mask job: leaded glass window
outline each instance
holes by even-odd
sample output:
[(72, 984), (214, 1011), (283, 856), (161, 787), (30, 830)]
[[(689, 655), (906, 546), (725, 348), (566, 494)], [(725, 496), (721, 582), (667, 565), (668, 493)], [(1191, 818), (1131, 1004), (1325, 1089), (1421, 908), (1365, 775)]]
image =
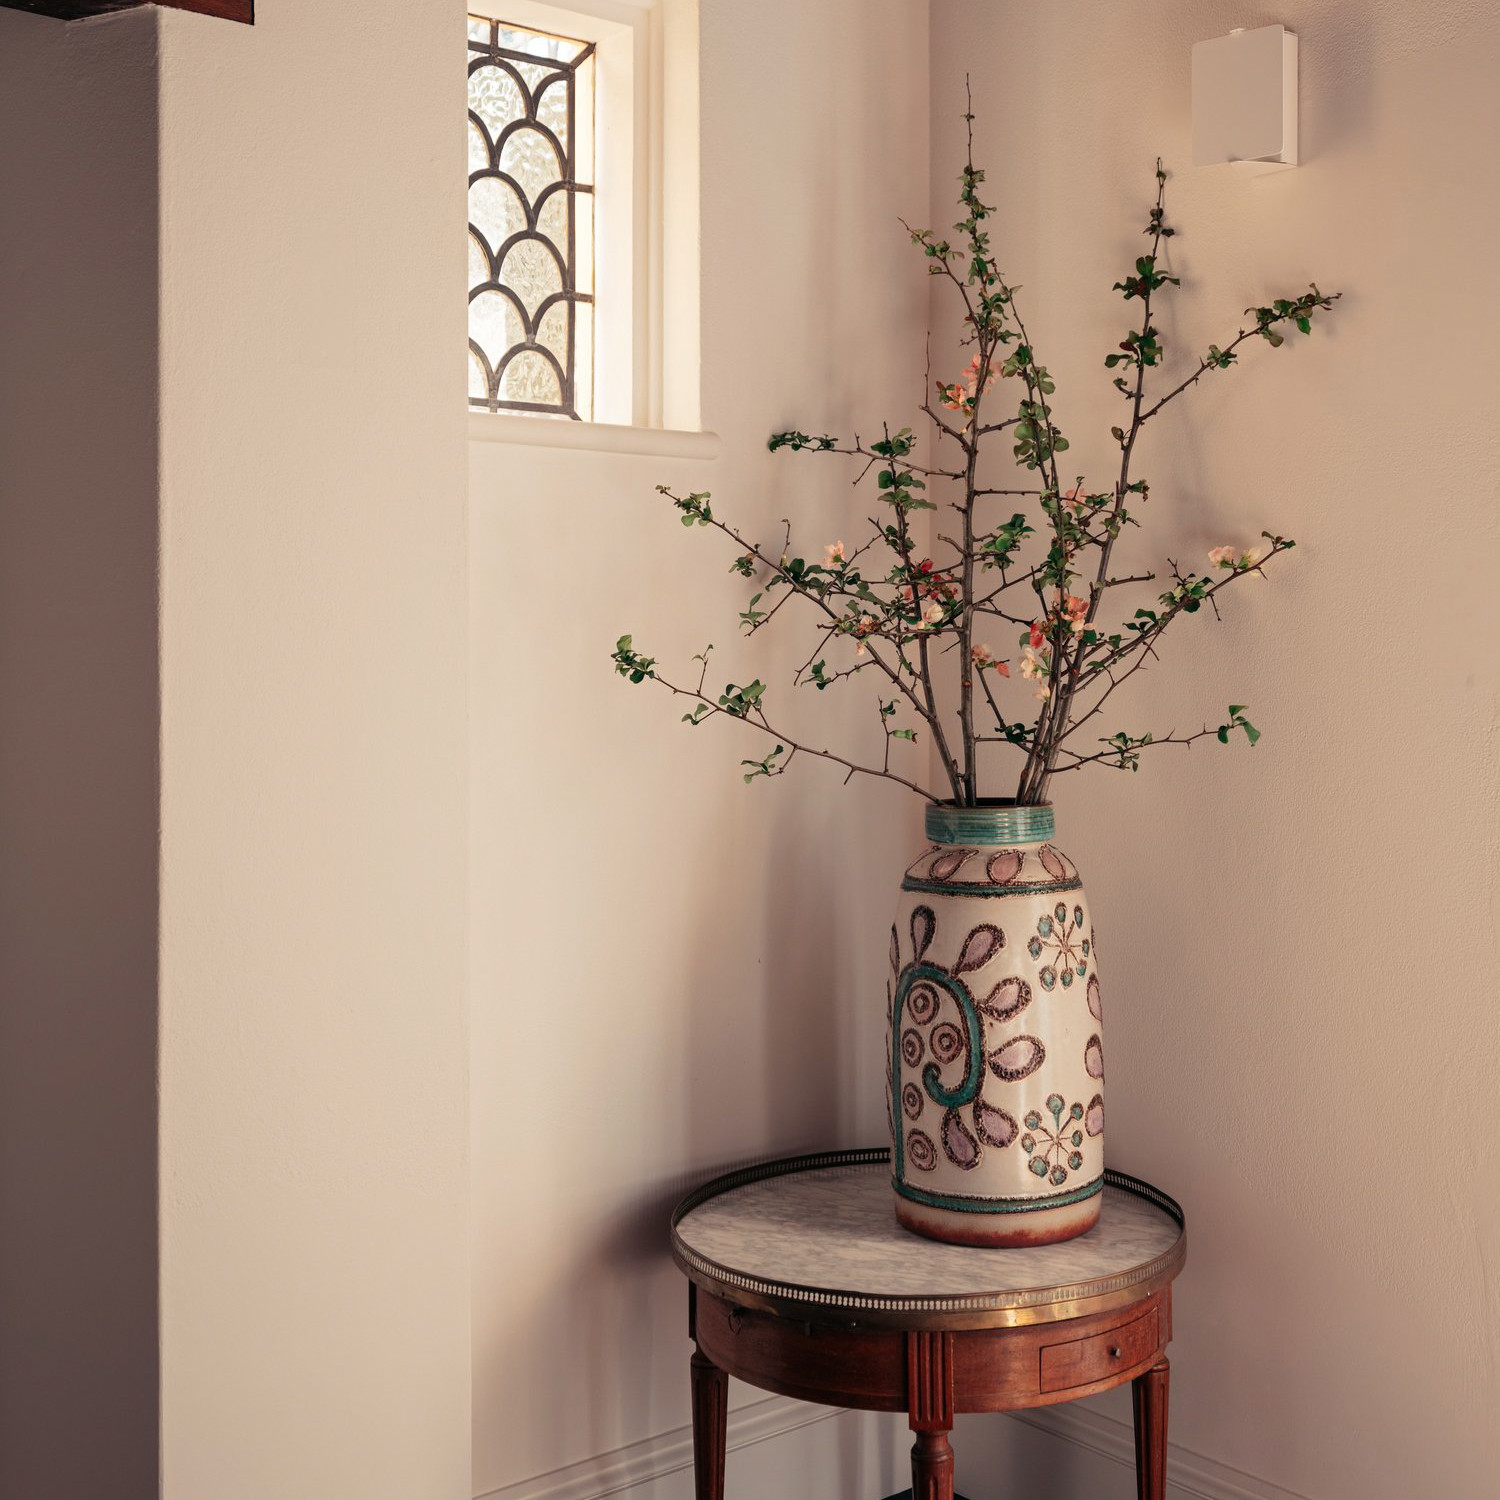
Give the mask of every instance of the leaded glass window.
[(471, 16), (468, 23), (470, 407), (486, 411), (521, 411), (590, 421), (593, 407), (594, 259), (593, 115), (594, 45)]

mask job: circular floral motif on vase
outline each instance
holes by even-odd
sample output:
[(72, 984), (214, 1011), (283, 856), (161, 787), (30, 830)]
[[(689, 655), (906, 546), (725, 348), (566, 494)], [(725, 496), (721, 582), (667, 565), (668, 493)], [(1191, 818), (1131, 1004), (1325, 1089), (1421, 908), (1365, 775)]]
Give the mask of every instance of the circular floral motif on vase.
[(1050, 1127), (1041, 1112), (1030, 1110), (1023, 1119), (1028, 1131), (1021, 1139), (1021, 1147), (1029, 1153), (1028, 1167), (1034, 1175), (1045, 1178), (1055, 1187), (1066, 1183), (1069, 1172), (1078, 1170), (1084, 1163), (1080, 1150), (1084, 1140), (1084, 1132), (1075, 1126), (1084, 1119), (1085, 1111), (1082, 1103), (1075, 1103), (1069, 1107), (1061, 1095), (1053, 1094), (1046, 1101), (1045, 1106), (1051, 1119)]
[(1084, 918), (1082, 907), (1076, 905), (1070, 910), (1066, 902), (1059, 902), (1050, 914), (1038, 918), (1036, 933), (1028, 939), (1027, 950), (1032, 959), (1042, 964), (1037, 977), (1044, 989), (1050, 991), (1059, 984), (1065, 989), (1086, 975), (1092, 940), (1082, 935)]

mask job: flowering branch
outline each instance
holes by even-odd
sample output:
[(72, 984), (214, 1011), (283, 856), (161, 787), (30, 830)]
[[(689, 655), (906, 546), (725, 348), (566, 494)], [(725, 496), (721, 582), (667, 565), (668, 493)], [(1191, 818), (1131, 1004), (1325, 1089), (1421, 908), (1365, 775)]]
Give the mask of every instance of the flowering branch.
[[(793, 675), (793, 685), (821, 690), (873, 669), (891, 694), (875, 701), (885, 749), (878, 767), (791, 741), (766, 720), (760, 680), (717, 696), (669, 682), (622, 636), (613, 657), (618, 671), (634, 683), (650, 680), (694, 701), (688, 722), (727, 713), (779, 741), (765, 759), (744, 761), (746, 781), (783, 774), (798, 751), (844, 766), (847, 774), (886, 777), (934, 801), (937, 795), (890, 770), (892, 740), (917, 738), (896, 716), (905, 707), (927, 728), (951, 801), (970, 806), (981, 799), (981, 747), (1004, 744), (1022, 752), (1016, 802), (1045, 802), (1052, 775), (1090, 765), (1134, 770), (1144, 749), (1242, 733), (1253, 746), (1260, 734), (1234, 705), (1226, 724), (1184, 735), (1117, 732), (1086, 753), (1068, 743), (1097, 718), (1114, 693), (1156, 656), (1162, 633), (1182, 616), (1208, 609), (1217, 619), (1221, 591), (1295, 545), (1266, 531), (1262, 547), (1215, 546), (1204, 574), (1166, 562), (1169, 587), (1113, 628), (1105, 622), (1121, 589), (1155, 583), (1159, 571), (1115, 569), (1115, 547), (1149, 501), (1149, 485), (1132, 471), (1144, 425), (1213, 370), (1228, 369), (1254, 338), (1278, 348), (1293, 327), (1305, 334), (1339, 299), (1318, 289), (1247, 309), (1249, 320), (1224, 346), (1212, 345), (1185, 377), (1154, 398), (1149, 388), (1167, 355), (1155, 317), (1159, 297), (1180, 285), (1164, 254), (1174, 232), (1165, 217), (1166, 173), (1157, 161), (1155, 196), (1144, 231), (1151, 244), (1113, 289), (1137, 308), (1125, 335), (1103, 361), (1127, 406), (1124, 421), (1111, 429), (1121, 457), (1112, 481), (1091, 490), (1080, 475), (1065, 489), (1059, 459), (1069, 446), (1056, 421), (1056, 386), (1032, 343), (1011, 286), (994, 259), (987, 222), (995, 212), (980, 196), (985, 174), (974, 165), (972, 106), (954, 239), (906, 226), (932, 274), (953, 287), (963, 310), (969, 360), (956, 380), (931, 379), (921, 409), (962, 461), (949, 466), (920, 464), (911, 428), (885, 429), (879, 441), (791, 431), (771, 435), (769, 449), (832, 454), (859, 461), (854, 484), (872, 480), (886, 512), (865, 517), (869, 532), (854, 547), (829, 542), (819, 562), (795, 555), (790, 524), (777, 556), (713, 515), (708, 493), (679, 494), (659, 485), (686, 525), (716, 529), (738, 549), (730, 570), (759, 585), (738, 618), (747, 636), (768, 626), (796, 594), (820, 615), (815, 646)], [(921, 555), (912, 535), (912, 514), (938, 508), (928, 486), (945, 493), (957, 522), (937, 537), (939, 561)], [(982, 460), (998, 438), (1033, 482), (980, 484)], [(1012, 661), (979, 635), (985, 627), (1020, 629), (1014, 686)], [(987, 518), (990, 497), (1034, 501), (1039, 513)], [(956, 709), (945, 709), (937, 673), (957, 663)], [(1037, 706), (1029, 715), (1007, 709), (1004, 697), (1026, 683)], [(994, 411), (1007, 381), (1015, 381), (1013, 402)], [(844, 641), (854, 650), (848, 662), (830, 659)]]
[[(859, 764), (829, 750), (808, 746), (780, 733), (770, 724), (761, 705), (766, 688), (758, 679), (745, 687), (729, 684), (716, 700), (703, 691), (710, 646), (697, 659), (705, 664), (697, 687), (684, 687), (673, 683), (655, 671), (655, 660), (635, 652), (631, 636), (621, 636), (612, 655), (618, 674), (635, 683), (652, 679), (674, 695), (686, 697), (696, 705), (682, 720), (695, 726), (721, 714), (742, 720), (779, 742), (765, 760), (740, 762), (754, 769), (743, 780), (783, 774), (797, 752), (824, 759), (846, 768), (846, 781), (857, 774), (880, 777), (897, 782), (931, 801), (936, 800), (935, 794), (889, 769), (889, 745), (891, 738), (913, 738), (912, 732), (886, 729), (885, 764), (881, 769)], [(777, 763), (790, 746), (786, 761)], [(895, 704), (887, 706), (894, 714)]]

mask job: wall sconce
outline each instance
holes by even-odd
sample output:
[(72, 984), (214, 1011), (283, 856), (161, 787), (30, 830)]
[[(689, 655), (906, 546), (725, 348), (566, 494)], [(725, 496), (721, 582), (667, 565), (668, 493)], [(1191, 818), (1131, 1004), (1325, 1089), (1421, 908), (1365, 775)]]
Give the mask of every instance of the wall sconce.
[(1298, 37), (1279, 24), (1233, 31), (1228, 35), (1192, 45), (1193, 162), (1198, 165), (1238, 162), (1280, 166), (1298, 164)]

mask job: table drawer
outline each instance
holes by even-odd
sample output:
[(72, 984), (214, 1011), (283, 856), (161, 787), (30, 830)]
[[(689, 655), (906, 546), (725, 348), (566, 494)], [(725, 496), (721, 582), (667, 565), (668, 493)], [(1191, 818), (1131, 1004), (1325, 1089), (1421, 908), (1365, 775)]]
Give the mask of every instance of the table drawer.
[(1154, 1307), (1149, 1313), (1119, 1328), (1090, 1337), (1043, 1346), (1040, 1351), (1040, 1389), (1045, 1392), (1064, 1390), (1096, 1383), (1140, 1364), (1151, 1356), (1160, 1346), (1158, 1312)]

